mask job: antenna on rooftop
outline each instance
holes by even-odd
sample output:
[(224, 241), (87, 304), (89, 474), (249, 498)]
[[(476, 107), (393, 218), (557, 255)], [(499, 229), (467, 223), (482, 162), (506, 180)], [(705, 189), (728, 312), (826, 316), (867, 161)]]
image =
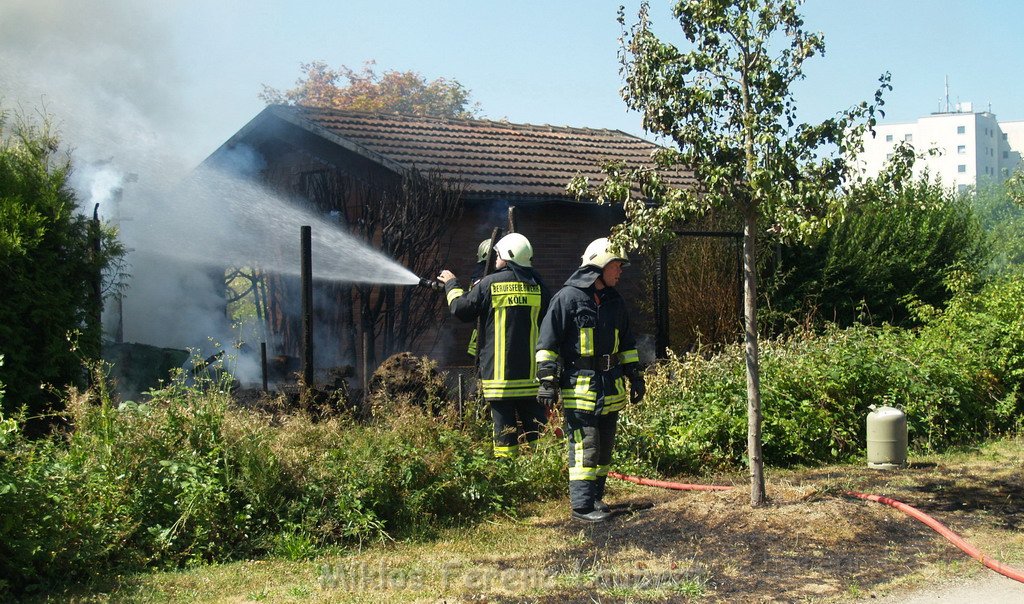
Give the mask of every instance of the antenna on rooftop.
[(950, 110), (949, 97), (948, 74), (945, 77), (945, 91), (944, 89), (945, 95), (945, 111), (947, 114)]

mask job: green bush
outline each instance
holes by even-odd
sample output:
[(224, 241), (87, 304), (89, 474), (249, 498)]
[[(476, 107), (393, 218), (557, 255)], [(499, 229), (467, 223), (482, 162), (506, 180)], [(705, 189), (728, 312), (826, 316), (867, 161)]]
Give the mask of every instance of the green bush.
[(784, 247), (780, 249), (780, 261), (767, 279), (762, 295), (770, 298), (763, 306), (764, 327), (771, 333), (780, 333), (793, 326), (831, 322), (846, 326), (856, 322), (883, 323), (911, 326), (914, 318), (904, 301), (911, 298), (936, 307), (944, 306), (951, 296), (945, 285), (948, 277), (954, 270), (979, 275), (989, 262), (990, 246), (968, 197), (954, 194), (939, 183), (920, 179), (895, 188), (883, 187), (877, 183), (857, 192), (856, 198), (866, 200), (854, 205), (843, 222), (830, 229), (816, 245)]
[(1001, 402), (1000, 421), (1006, 421), (1019, 414), (1020, 409), (1015, 410), (1014, 402), (1024, 390), (1024, 276), (1018, 271), (995, 278), (986, 284), (976, 293), (960, 291), (942, 313), (927, 307), (923, 308), (927, 324), (924, 331), (936, 347), (956, 347), (960, 357), (982, 367), (983, 378), (995, 384), (1005, 393)]
[(992, 248), (990, 271), (995, 274), (1018, 272), (1024, 263), (1024, 209), (1012, 199), (1008, 185), (990, 185), (980, 187), (973, 196), (972, 205), (987, 236)]
[[(269, 416), (232, 407), (224, 388), (212, 383), (189, 388), (176, 381), (143, 404), (125, 403), (115, 408), (106, 395), (72, 393), (67, 402), (68, 432), (31, 441), (22, 434), (23, 416), (0, 416), (0, 577), (0, 594), (40, 583), (78, 580), (117, 569), (120, 573), (147, 566), (175, 566), (272, 554), (293, 559), (305, 559), (325, 547), (432, 536), (439, 529), (497, 513), (513, 513), (522, 502), (564, 494), (566, 477), (563, 442), (547, 434), (534, 444), (532, 455), (504, 461), (492, 458), (488, 421), (480, 421), (455, 429), (451, 420), (402, 405), (370, 425), (343, 416), (315, 421), (304, 415)], [(810, 464), (847, 460), (863, 454), (865, 418), (871, 404), (898, 405), (907, 411), (912, 448), (933, 452), (1020, 427), (1022, 381), (1024, 377), (1024, 277), (1005, 276), (972, 293), (961, 286), (943, 311), (919, 302), (908, 304), (923, 327), (911, 330), (888, 326), (828, 327), (762, 343), (761, 362), (764, 455), (769, 465)], [(623, 412), (614, 462), (617, 468), (647, 475), (709, 472), (743, 466), (746, 453), (746, 385), (741, 345), (714, 355), (691, 354), (650, 367), (647, 399)]]
[(36, 441), (22, 437), (18, 418), (0, 418), (0, 573), (15, 591), (32, 584), (80, 579), (116, 568), (119, 572), (148, 566), (176, 566), (249, 557), (272, 552), (292, 558), (307, 557), (319, 547), (428, 536), (440, 527), (467, 522), (492, 513), (513, 513), (522, 502), (563, 492), (565, 481), (563, 444), (548, 435), (539, 440), (532, 455), (506, 461), (492, 457), (489, 434), (480, 426), (458, 431), (442, 420), (410, 408), (379, 424), (363, 425), (344, 417), (315, 422), (299, 414), (272, 422), (268, 416), (233, 408), (222, 389), (174, 385), (153, 394), (148, 404), (97, 405), (74, 393), (67, 402), (72, 431)]
[[(800, 332), (789, 338), (761, 342), (761, 377), (763, 448), (766, 463), (774, 465), (813, 464), (846, 460), (863, 453), (865, 446), (865, 419), (871, 405), (896, 405), (906, 410), (911, 446), (924, 451), (937, 451), (1017, 428), (1022, 408), (1019, 395), (1024, 377), (1024, 279), (1005, 279), (988, 285), (978, 294), (959, 292), (944, 313), (923, 305), (912, 305), (925, 325), (917, 330), (857, 325), (844, 329), (831, 324), (822, 333)], [(666, 474), (707, 472), (744, 465), (747, 445), (746, 383), (742, 345), (706, 358), (699, 353), (671, 359), (651, 369), (647, 399), (624, 414), (616, 461), (638, 470)]]
[[(75, 196), (68, 186), (71, 163), (58, 152), (59, 142), (44, 123), (41, 127), (21, 119), (8, 128), (7, 116), (0, 108), (0, 275), (0, 352), (7, 358), (0, 370), (0, 379), (6, 384), (7, 394), (3, 409), (9, 413), (25, 405), (32, 416), (60, 403), (60, 393), (68, 384), (81, 384), (85, 376), (81, 360), (99, 357), (100, 329), (97, 319), (97, 300), (91, 295), (93, 279), (123, 253), (112, 230), (96, 229), (80, 212)], [(102, 240), (101, 252), (92, 253), (92, 241)]]

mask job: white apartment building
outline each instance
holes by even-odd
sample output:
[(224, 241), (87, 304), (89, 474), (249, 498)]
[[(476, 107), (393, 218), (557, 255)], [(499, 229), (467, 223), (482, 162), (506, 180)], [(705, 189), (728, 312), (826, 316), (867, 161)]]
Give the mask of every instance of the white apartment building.
[(911, 144), (919, 157), (915, 163), (914, 172), (918, 176), (927, 171), (932, 179), (939, 177), (943, 183), (955, 187), (960, 191), (988, 183), (1000, 183), (1006, 180), (1020, 164), (1024, 150), (1024, 121), (998, 122), (995, 115), (988, 111), (974, 112), (970, 103), (962, 103), (953, 111), (934, 113), (915, 122), (877, 125), (875, 137), (867, 134), (860, 162), (867, 175), (877, 175), (900, 142)]

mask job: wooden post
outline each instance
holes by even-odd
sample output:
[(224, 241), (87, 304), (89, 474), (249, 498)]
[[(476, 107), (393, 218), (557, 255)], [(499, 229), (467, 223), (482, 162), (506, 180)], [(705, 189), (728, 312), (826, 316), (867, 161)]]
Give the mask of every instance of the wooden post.
[(261, 358), (262, 386), (264, 392), (268, 391), (268, 370), (267, 347), (266, 342), (260, 342)]
[(90, 235), (93, 267), (96, 271), (92, 276), (91, 293), (93, 306), (94, 320), (98, 330), (97, 346), (102, 340), (102, 272), (100, 268), (101, 243), (101, 225), (98, 213), (99, 203), (95, 203)]
[(501, 227), (496, 227), (492, 230), (490, 246), (488, 253), (484, 274), (487, 275), (491, 273), (495, 270), (496, 256), (495, 245), (501, 238), (503, 234)]
[(366, 402), (368, 393), (370, 392), (370, 335), (366, 330), (362, 330), (362, 401)]
[(457, 377), (457, 385), (458, 389), (457, 396), (457, 424), (460, 428), (463, 424), (464, 402), (464, 378), (461, 372)]
[(670, 321), (668, 287), (668, 247), (663, 244), (660, 248), (657, 263), (655, 290), (656, 294), (656, 308), (655, 312), (656, 322), (656, 358), (663, 359), (667, 357), (667, 351), (670, 346), (670, 337), (669, 333)]
[(300, 226), (301, 280), (302, 328), (302, 376), (305, 388), (312, 388), (314, 384), (313, 333), (312, 270), (311, 265), (311, 226)]
[(513, 233), (518, 232), (517, 225), (516, 206), (508, 206), (508, 233)]

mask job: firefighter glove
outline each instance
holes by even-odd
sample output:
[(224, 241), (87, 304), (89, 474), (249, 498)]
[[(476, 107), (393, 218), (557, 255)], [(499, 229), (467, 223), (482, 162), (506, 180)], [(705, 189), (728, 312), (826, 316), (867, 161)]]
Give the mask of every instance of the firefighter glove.
[(557, 404), (559, 393), (558, 383), (552, 378), (540, 380), (537, 398), (538, 402), (550, 408)]
[(646, 390), (645, 381), (642, 374), (638, 372), (630, 378), (630, 402), (634, 404), (640, 402), (644, 397)]

